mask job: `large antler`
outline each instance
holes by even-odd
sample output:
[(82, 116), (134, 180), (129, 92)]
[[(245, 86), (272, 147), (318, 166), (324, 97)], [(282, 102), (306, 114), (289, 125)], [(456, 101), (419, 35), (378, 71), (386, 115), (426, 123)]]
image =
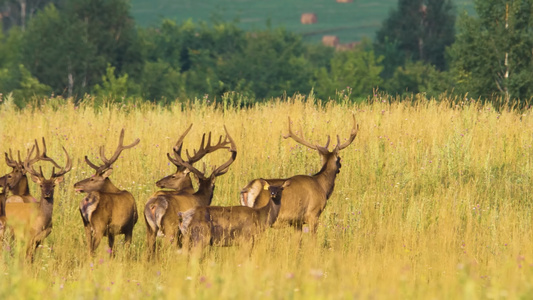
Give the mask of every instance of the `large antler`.
[[(211, 153), (219, 149), (228, 149), (227, 145), (230, 144), (227, 137), (222, 140), (222, 135), (220, 136), (218, 141), (216, 145), (211, 145), (211, 132), (208, 133), (207, 143), (205, 143), (205, 132), (202, 136), (200, 146), (198, 150), (194, 149), (193, 151), (194, 155), (190, 156), (189, 152), (190, 151), (186, 150), (186, 154), (188, 159), (188, 164), (192, 165), (193, 164), (203, 158), (206, 154)], [(173, 152), (174, 158), (168, 153), (167, 154), (168, 159), (175, 165), (179, 168), (182, 164), (178, 161), (178, 157), (181, 158), (181, 152), (185, 135), (188, 133), (192, 126), (192, 123), (187, 130), (181, 135), (176, 144), (173, 148)]]
[[(43, 146), (44, 150), (42, 155), (39, 155), (39, 151), (37, 141), (35, 145), (29, 152), (27, 157), (24, 161), (24, 169), (31, 174), (38, 177), (45, 179), (42, 171), (42, 167), (39, 167), (41, 173), (38, 173), (33, 167), (34, 163), (40, 160), (51, 162), (54, 166), (52, 170), (52, 174), (51, 178), (56, 178), (61, 176), (65, 174), (70, 171), (72, 167), (72, 163), (67, 151), (63, 146), (63, 149), (67, 157), (65, 168), (60, 166), (51, 158), (46, 155), (46, 149), (44, 137), (43, 138)], [(30, 159), (32, 153), (34, 149), (37, 149), (37, 153), (36, 158)], [(54, 171), (57, 166), (61, 170), (57, 173)], [(35, 159), (39, 157), (41, 159)]]
[(325, 146), (314, 145), (309, 142), (305, 141), (303, 138), (296, 135), (292, 132), (291, 125), (291, 121), (289, 116), (288, 121), (288, 128), (289, 132), (288, 134), (283, 136), (286, 139), (290, 137), (291, 138), (298, 143), (303, 145), (309, 148), (316, 150), (320, 152), (325, 153), (329, 152), (327, 148), (328, 148), (330, 142), (330, 138), (329, 134), (327, 137), (327, 141), (325, 145)]
[(341, 150), (345, 148), (351, 144), (354, 140), (358, 132), (359, 126), (356, 122), (355, 115), (354, 113), (353, 116), (353, 127), (351, 131), (350, 136), (346, 142), (342, 144), (340, 144), (340, 139), (338, 135), (337, 136), (337, 147), (336, 145), (337, 150)]
[(123, 150), (131, 148), (137, 145), (141, 141), (138, 137), (132, 144), (124, 146), (123, 143), (124, 137), (124, 133), (125, 129), (123, 128), (121, 131), (119, 139), (119, 143), (115, 152), (109, 160), (105, 156), (105, 147), (103, 144), (100, 148), (100, 157), (104, 164), (99, 166), (93, 163), (89, 160), (87, 156), (85, 156), (85, 160), (88, 165), (99, 173), (107, 169), (111, 168), (112, 164), (117, 160)]
[[(9, 155), (6, 151), (5, 154), (5, 158), (6, 164), (10, 167), (15, 168), (19, 165), (15, 159), (13, 159), (12, 151), (10, 147), (9, 151)], [(20, 151), (19, 153), (19, 159), (20, 157)]]
[[(229, 134), (226, 127), (224, 126), (226, 132), (226, 136), (223, 142), (221, 144), (222, 137), (219, 139), (219, 143), (213, 147), (217, 149), (223, 148), (222, 144), (227, 145), (228, 143), (232, 146), (228, 149), (232, 153), (230, 159), (226, 162), (213, 170), (211, 176), (219, 176), (224, 174), (228, 171), (228, 167), (234, 162), (237, 153), (236, 149), (236, 145), (234, 141)], [(205, 172), (206, 171), (202, 172), (192, 166), (192, 163), (190, 163), (190, 157), (188, 154), (189, 162), (184, 161), (182, 157), (176, 153), (175, 160), (174, 160), (176, 165), (182, 166), (188, 169), (193, 173), (199, 178), (206, 180)], [(210, 144), (210, 138), (208, 138), (208, 149)], [(199, 150), (197, 153), (195, 150), (195, 155), (200, 152), (203, 150)], [(202, 140), (202, 147), (203, 145), (203, 138)], [(170, 160), (170, 155), (168, 155)]]
[[(9, 155), (5, 152), (6, 162), (10, 167), (15, 168), (19, 167), (20, 168), (27, 171), (24, 165), (27, 163), (31, 165), (41, 160), (46, 161), (53, 163), (55, 167), (61, 168), (57, 163), (47, 156), (46, 152), (47, 150), (45, 139), (43, 136), (42, 140), (43, 146), (43, 151), (41, 155), (39, 147), (37, 140), (35, 140), (35, 143), (31, 150), (28, 150), (27, 158), (23, 161), (21, 158), (20, 151), (17, 151), (18, 161), (13, 158), (12, 151), (13, 150), (9, 149)], [(35, 148), (36, 150), (36, 154), (34, 158), (31, 158), (31, 154)]]
[[(330, 142), (330, 135), (327, 136), (327, 141), (325, 146), (314, 145), (309, 142), (305, 141), (303, 138), (296, 135), (292, 132), (291, 125), (290, 116), (289, 119), (289, 123), (288, 127), (289, 133), (283, 136), (285, 139), (290, 137), (298, 143), (308, 147), (316, 150), (322, 153), (329, 153), (328, 147)], [(351, 144), (355, 138), (357, 134), (359, 126), (356, 124), (355, 115), (353, 115), (353, 127), (350, 136), (346, 142), (342, 144), (340, 142), (340, 138), (337, 134), (337, 142), (336, 149), (337, 151), (341, 150), (345, 148)]]

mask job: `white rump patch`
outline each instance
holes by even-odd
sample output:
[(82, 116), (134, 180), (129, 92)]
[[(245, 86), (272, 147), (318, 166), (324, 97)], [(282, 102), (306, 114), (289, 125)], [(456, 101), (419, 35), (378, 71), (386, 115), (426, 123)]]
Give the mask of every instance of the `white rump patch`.
[(263, 189), (263, 184), (260, 179), (256, 179), (252, 181), (246, 186), (241, 190), (240, 199), (241, 205), (251, 207), (253, 208), (256, 200), (259, 195)]
[[(163, 196), (157, 196), (159, 197), (152, 198), (148, 200), (145, 206), (144, 213), (146, 220), (150, 227), (154, 231), (158, 231), (159, 228), (161, 228), (161, 221), (166, 212), (168, 206), (168, 202)], [(159, 231), (158, 234), (159, 237)]]
[[(13, 196), (9, 196), (6, 200), (6, 203), (24, 203), (23, 198), (21, 196), (15, 195), (11, 195)], [(36, 202), (35, 200), (34, 202)]]
[(79, 207), (83, 217), (86, 221), (90, 223), (92, 214), (96, 209), (98, 206), (99, 200), (99, 195), (95, 193), (89, 193), (80, 203), (80, 207)]

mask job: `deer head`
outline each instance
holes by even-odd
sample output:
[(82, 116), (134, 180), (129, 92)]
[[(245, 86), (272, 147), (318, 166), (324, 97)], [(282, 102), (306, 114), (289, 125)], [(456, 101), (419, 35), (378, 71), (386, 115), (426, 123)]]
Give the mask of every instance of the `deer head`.
[(87, 156), (85, 156), (85, 160), (88, 165), (95, 170), (95, 174), (88, 178), (75, 183), (74, 187), (78, 192), (82, 192), (89, 193), (95, 191), (101, 191), (108, 179), (112, 172), (112, 164), (118, 159), (120, 155), (123, 150), (131, 148), (137, 145), (141, 140), (137, 138), (133, 143), (125, 146), (123, 145), (124, 135), (124, 129), (122, 129), (120, 134), (119, 141), (117, 148), (111, 158), (107, 159), (105, 155), (105, 146), (102, 145), (100, 148), (100, 158), (104, 164), (98, 165), (91, 162)]
[[(6, 164), (12, 168), (12, 172), (6, 174), (6, 188), (12, 190), (20, 184), (22, 179), (26, 176), (27, 170), (24, 166), (25, 163), (31, 165), (41, 160), (46, 161), (52, 162), (54, 166), (60, 168), (52, 159), (47, 156), (46, 151), (47, 151), (46, 144), (44, 137), (42, 139), (43, 147), (43, 151), (41, 154), (40, 151), (39, 146), (36, 139), (31, 152), (28, 149), (28, 154), (25, 161), (21, 161), (20, 151), (17, 151), (18, 161), (13, 158), (12, 150), (9, 148), (9, 155), (6, 151), (5, 156)], [(36, 154), (34, 158), (31, 158), (31, 153), (35, 148)]]
[[(261, 178), (259, 179), (255, 179), (250, 182), (241, 190), (240, 195), (240, 202), (242, 206), (254, 207), (254, 204), (258, 197), (264, 196), (265, 197), (267, 196), (275, 202), (275, 204), (279, 204), (281, 198), (281, 194), (284, 188), (288, 187), (291, 183), (291, 180), (283, 181), (281, 185), (279, 184), (271, 184), (266, 180)], [(268, 191), (270, 193), (262, 193), (261, 194), (262, 190)]]
[(333, 150), (329, 151), (330, 136), (328, 134), (325, 146), (315, 145), (294, 134), (291, 128), (291, 121), (289, 116), (288, 128), (289, 134), (282, 136), (286, 139), (290, 137), (291, 138), (298, 143), (311, 149), (317, 150), (321, 158), (323, 166), (323, 169), (332, 169), (336, 173), (340, 173), (341, 164), (341, 160), (339, 156), (339, 152), (351, 144), (354, 140), (358, 132), (359, 127), (357, 123), (356, 125), (355, 115), (353, 115), (353, 126), (349, 137), (347, 141), (341, 144), (339, 136), (337, 134), (337, 143)]
[[(190, 170), (179, 163), (176, 157), (181, 157), (181, 153), (184, 139), (192, 127), (192, 123), (185, 132), (180, 137), (173, 148), (173, 155), (167, 153), (168, 160), (175, 165), (177, 169), (175, 173), (165, 177), (155, 183), (158, 188), (165, 188), (179, 190), (183, 188), (188, 187), (191, 185), (189, 174)], [(206, 145), (205, 140), (205, 133), (203, 134), (200, 146), (198, 150), (194, 150), (194, 153), (192, 157), (187, 153), (188, 158), (187, 163), (192, 166), (196, 162), (202, 159), (206, 154), (211, 153), (219, 149), (228, 149), (227, 145), (230, 143), (226, 137), (223, 141), (221, 135), (218, 141), (215, 145), (211, 145), (211, 132), (209, 132)]]
[[(214, 167), (212, 172), (209, 177), (206, 176), (205, 165), (204, 166), (204, 172), (202, 172), (192, 166), (192, 164), (188, 162), (195, 157), (197, 153), (206, 152), (205, 148), (200, 148), (197, 152), (196, 149), (192, 158), (187, 150), (186, 153), (189, 161), (185, 161), (181, 156), (179, 151), (175, 151), (174, 157), (168, 156), (169, 160), (170, 160), (177, 166), (188, 169), (191, 172), (196, 175), (200, 182), (200, 190), (203, 186), (206, 188), (214, 188), (215, 178), (224, 174), (229, 170), (229, 166), (233, 163), (235, 159), (237, 154), (236, 145), (234, 141), (228, 132), (226, 127), (224, 126), (226, 137), (222, 143), (222, 136), (216, 146), (210, 147), (214, 149), (208, 152), (212, 152), (217, 149), (224, 147), (229, 143), (230, 145), (229, 150), (231, 153), (230, 159), (223, 164), (218, 167)], [(203, 146), (203, 138), (202, 140), (201, 146)], [(208, 140), (208, 146), (210, 143), (209, 138)]]
[[(32, 179), (35, 183), (39, 184), (41, 191), (41, 198), (46, 200), (49, 202), (53, 201), (54, 189), (57, 184), (63, 181), (63, 175), (70, 171), (72, 167), (72, 163), (68, 154), (64, 146), (63, 149), (66, 155), (67, 159), (65, 167), (61, 167), (52, 159), (46, 156), (44, 152), (41, 157), (38, 153), (37, 156), (42, 160), (51, 162), (54, 166), (52, 170), (52, 174), (50, 178), (46, 179), (43, 174), (42, 167), (39, 167), (40, 172), (39, 173), (33, 168), (33, 164), (39, 160), (34, 159), (30, 159), (32, 153), (35, 148), (37, 148), (37, 140), (34, 146), (28, 154), (28, 156), (24, 162), (24, 169), (30, 174)], [(59, 170), (57, 173), (54, 169), (58, 166)], [(43, 139), (43, 145), (45, 145), (44, 137)], [(46, 149), (46, 146), (43, 148)]]

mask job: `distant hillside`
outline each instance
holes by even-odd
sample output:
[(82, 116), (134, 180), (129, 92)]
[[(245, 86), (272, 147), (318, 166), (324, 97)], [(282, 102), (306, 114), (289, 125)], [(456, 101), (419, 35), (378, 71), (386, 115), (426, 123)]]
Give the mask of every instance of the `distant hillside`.
[[(227, 21), (237, 20), (242, 29), (258, 29), (265, 28), (269, 22), (273, 28), (283, 26), (289, 30), (303, 34), (309, 41), (319, 41), (323, 35), (337, 35), (342, 43), (356, 41), (366, 36), (372, 38), (384, 19), (388, 16), (390, 10), (397, 6), (397, 0), (355, 0), (350, 3), (338, 3), (334, 0), (195, 0), (131, 0), (131, 12), (137, 23), (141, 26), (157, 26), (164, 17), (180, 22), (189, 19), (196, 21), (209, 21), (213, 19)], [(317, 17), (317, 23), (306, 25), (300, 24), (300, 17), (302, 13), (314, 13)], [(465, 0), (461, 1), (455, 1), (458, 11), (466, 10), (473, 14), (473, 0)]]

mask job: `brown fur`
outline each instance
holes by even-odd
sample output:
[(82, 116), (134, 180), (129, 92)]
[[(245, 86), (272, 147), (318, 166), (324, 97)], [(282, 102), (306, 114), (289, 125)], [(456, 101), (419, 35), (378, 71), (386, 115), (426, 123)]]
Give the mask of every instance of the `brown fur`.
[(26, 171), (23, 166), (23, 163), (20, 159), (20, 151), (19, 154), (19, 161), (15, 160), (12, 155), (10, 149), (10, 154), (5, 153), (5, 159), (8, 166), (12, 167), (12, 171), (6, 175), (6, 187), (12, 195), (8, 196), (7, 190), (6, 193), (6, 202), (14, 202), (33, 203), (37, 201), (30, 193)]
[[(338, 152), (352, 143), (356, 136), (358, 128), (354, 119), (354, 123), (349, 140), (345, 143), (341, 145), (339, 139), (337, 145), (333, 151), (328, 151), (329, 139), (324, 147), (313, 145), (294, 135), (291, 130), (289, 121), (289, 133), (285, 138), (291, 137), (299, 143), (306, 146), (317, 150), (322, 160), (322, 167), (320, 171), (314, 175), (310, 176), (306, 175), (298, 175), (285, 179), (269, 179), (268, 182), (273, 185), (278, 185), (285, 181), (290, 179), (291, 183), (283, 192), (283, 203), (276, 224), (287, 224), (292, 225), (301, 230), (303, 224), (309, 224), (310, 229), (315, 233), (318, 222), (318, 219), (325, 207), (326, 203), (333, 191), (335, 182), (336, 176), (340, 171), (341, 165), (341, 160)], [(259, 197), (254, 203), (248, 202), (246, 205), (254, 208), (261, 207), (267, 204), (267, 197)], [(268, 192), (263, 190), (262, 194)]]
[(229, 207), (211, 206), (204, 206), (193, 208), (178, 215), (181, 219), (180, 230), (186, 236), (192, 247), (205, 247), (206, 245), (227, 246), (244, 241), (253, 241), (254, 237), (272, 225), (277, 219), (282, 199), (282, 191), (291, 184), (290, 179), (278, 185), (270, 185), (266, 180), (260, 179), (256, 179), (244, 188), (240, 195), (250, 193), (252, 196), (259, 197), (260, 193), (256, 190), (263, 190), (269, 194), (267, 205), (260, 208), (252, 208), (245, 206), (233, 206)]
[(207, 180), (200, 180), (200, 185), (197, 192), (191, 194), (184, 192), (178, 192), (165, 194), (150, 198), (145, 208), (144, 214), (147, 225), (147, 237), (149, 258), (154, 256), (156, 237), (159, 231), (165, 236), (165, 240), (168, 244), (177, 246), (181, 244), (181, 233), (178, 229), (179, 224), (178, 213), (188, 210), (197, 206), (206, 206), (211, 204), (214, 188), (214, 175)]
[(87, 244), (92, 255), (98, 247), (102, 237), (107, 236), (109, 248), (113, 251), (115, 236), (121, 234), (125, 234), (125, 243), (127, 247), (131, 243), (133, 230), (134, 226), (138, 219), (138, 214), (137, 209), (133, 195), (129, 192), (124, 190), (120, 190), (114, 186), (107, 177), (105, 185), (100, 191), (92, 191), (87, 194), (80, 204), (80, 211), (85, 228)]
[(131, 148), (137, 145), (141, 141), (137, 138), (131, 145), (123, 146), (124, 132), (123, 128), (120, 134), (118, 146), (111, 159), (106, 159), (103, 145), (100, 149), (100, 157), (104, 164), (99, 166), (92, 163), (86, 155), (85, 159), (87, 164), (96, 171), (93, 176), (80, 181), (74, 184), (74, 188), (79, 192), (88, 193), (80, 203), (79, 209), (85, 229), (87, 245), (91, 256), (95, 253), (103, 236), (108, 236), (108, 244), (112, 255), (115, 236), (121, 234), (125, 234), (125, 244), (127, 248), (131, 244), (133, 229), (138, 219), (137, 207), (133, 195), (129, 192), (124, 190), (120, 190), (113, 184), (109, 178), (112, 172), (112, 164), (116, 161), (123, 150)]
[[(63, 175), (70, 171), (72, 165), (68, 154), (64, 148), (63, 148), (67, 157), (67, 162), (65, 167), (59, 173), (55, 173), (55, 168), (53, 169), (51, 179), (45, 179), (41, 168), (39, 175), (31, 166), (28, 159), (24, 162), (24, 167), (31, 175), (32, 180), (40, 186), (41, 196), (39, 203), (5, 203), (5, 215), (7, 224), (14, 229), (15, 234), (19, 236), (24, 233), (29, 235), (29, 241), (27, 245), (26, 255), (27, 259), (33, 262), (34, 255), (34, 251), (51, 232), (52, 228), (52, 221), (54, 197), (54, 190), (56, 185), (63, 181)], [(57, 165), (53, 160), (46, 158), (50, 161)]]
[[(167, 179), (169, 183), (166, 187), (177, 187), (180, 189), (173, 191), (160, 191), (151, 196), (145, 205), (144, 214), (147, 230), (148, 260), (154, 257), (156, 249), (156, 237), (161, 233), (165, 238), (165, 242), (169, 245), (181, 246), (181, 233), (178, 228), (179, 224), (178, 216), (178, 212), (183, 212), (197, 206), (201, 206), (210, 205), (212, 199), (215, 186), (215, 178), (226, 173), (228, 168), (235, 159), (236, 155), (235, 144), (225, 127), (226, 133), (226, 137), (223, 141), (221, 136), (218, 143), (214, 146), (210, 146), (211, 134), (210, 132), (206, 148), (204, 145), (204, 135), (199, 150), (195, 151), (195, 155), (186, 162), (181, 158), (181, 151), (183, 135), (178, 141), (175, 147), (174, 158), (167, 154), (169, 160), (175, 164), (179, 170), (185, 168), (196, 175), (199, 181), (199, 185), (198, 189), (195, 193), (191, 193), (188, 189), (190, 182), (190, 178), (186, 172), (187, 177), (183, 176), (177, 176), (175, 181)], [(226, 144), (231, 144), (231, 157), (226, 163), (215, 169), (209, 177), (192, 166), (193, 163), (197, 161), (206, 154), (219, 149), (227, 149)]]

